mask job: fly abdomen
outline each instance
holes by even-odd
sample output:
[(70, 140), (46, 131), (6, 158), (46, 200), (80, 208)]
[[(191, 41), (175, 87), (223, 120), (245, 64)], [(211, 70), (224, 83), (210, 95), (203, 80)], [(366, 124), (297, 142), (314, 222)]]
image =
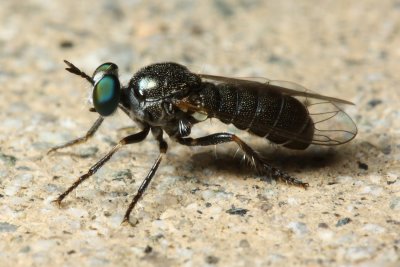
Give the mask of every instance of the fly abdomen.
[(217, 118), (227, 124), (233, 123), (238, 128), (244, 130), (249, 128), (249, 120), (255, 113), (256, 109), (255, 102), (256, 104), (257, 94), (251, 91), (245, 90), (241, 90), (233, 85), (224, 83), (220, 84), (204, 83), (203, 87), (198, 96), (202, 106), (207, 112), (209, 116)]
[(232, 124), (239, 129), (248, 131), (261, 137), (265, 137), (272, 142), (293, 149), (304, 149), (308, 147), (312, 140), (314, 132), (314, 124), (305, 106), (295, 98), (272, 90), (259, 91), (240, 88), (232, 84), (221, 83), (216, 85), (211, 83), (204, 83), (198, 95), (202, 105), (208, 113), (209, 117), (214, 117), (220, 119), (223, 123)]
[(299, 101), (293, 97), (272, 91), (268, 91), (264, 92), (260, 91), (257, 100), (257, 110), (255, 113), (250, 126), (249, 131), (257, 135), (262, 136), (274, 143), (281, 144), (285, 147), (293, 149), (304, 149), (308, 147), (312, 140), (314, 132), (314, 125), (306, 107)]
[[(274, 124), (269, 133), (268, 132), (266, 138), (277, 144), (281, 144), (285, 147), (293, 149), (305, 149), (310, 145), (314, 134), (314, 124), (310, 116), (306, 107), (299, 101), (295, 98), (287, 95), (281, 95), (280, 100), (281, 107), (279, 115), (276, 118)], [(268, 109), (267, 107), (266, 113), (268, 113)]]

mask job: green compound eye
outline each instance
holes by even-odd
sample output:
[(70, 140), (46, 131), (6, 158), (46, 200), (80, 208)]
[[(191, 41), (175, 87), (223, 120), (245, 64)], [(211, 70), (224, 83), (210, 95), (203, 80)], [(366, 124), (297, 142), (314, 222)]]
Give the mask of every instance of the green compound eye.
[(115, 111), (118, 106), (119, 101), (120, 97), (120, 85), (119, 81), (117, 77), (113, 75), (105, 75), (95, 84), (93, 92), (93, 103), (96, 110), (100, 115), (105, 116), (109, 116)]
[(97, 68), (94, 72), (92, 77), (94, 78), (95, 75), (101, 72), (104, 72), (106, 74), (113, 74), (117, 76), (118, 74), (118, 66), (116, 64), (109, 62), (105, 63), (104, 63)]

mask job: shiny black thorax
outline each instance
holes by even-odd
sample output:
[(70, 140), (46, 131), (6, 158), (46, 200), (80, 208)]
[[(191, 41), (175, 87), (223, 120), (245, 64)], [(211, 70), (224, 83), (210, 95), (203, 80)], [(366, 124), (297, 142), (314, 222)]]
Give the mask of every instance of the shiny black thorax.
[(173, 63), (156, 63), (143, 68), (136, 73), (131, 79), (126, 87), (122, 88), (122, 104), (124, 109), (132, 119), (142, 125), (148, 125), (152, 127), (160, 127), (167, 132), (171, 136), (175, 135), (184, 136), (190, 134), (190, 125), (197, 122), (190, 115), (176, 108), (173, 104), (173, 102), (201, 89), (202, 80), (199, 76), (191, 72), (185, 67), (179, 64)]

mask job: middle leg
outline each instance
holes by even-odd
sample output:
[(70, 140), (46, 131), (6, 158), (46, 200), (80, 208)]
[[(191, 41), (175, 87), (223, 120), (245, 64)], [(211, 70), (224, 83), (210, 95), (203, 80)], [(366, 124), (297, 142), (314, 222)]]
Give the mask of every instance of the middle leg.
[(129, 220), (130, 214), (142, 196), (146, 190), (151, 181), (155, 174), (161, 162), (163, 155), (165, 155), (167, 151), (168, 147), (168, 145), (162, 136), (163, 134), (161, 128), (151, 128), (152, 132), (155, 137), (159, 143), (159, 147), (160, 153), (158, 157), (151, 168), (149, 172), (143, 181), (138, 190), (136, 194), (133, 198), (124, 216), (124, 218), (122, 222), (124, 224), (128, 222), (129, 222)]

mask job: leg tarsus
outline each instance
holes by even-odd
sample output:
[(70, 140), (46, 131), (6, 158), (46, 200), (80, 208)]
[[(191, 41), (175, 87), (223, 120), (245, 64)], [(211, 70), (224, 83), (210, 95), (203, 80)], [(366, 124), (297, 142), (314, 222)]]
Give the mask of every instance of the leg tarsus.
[(257, 168), (258, 172), (262, 175), (267, 175), (271, 177), (271, 179), (275, 180), (280, 181), (289, 185), (297, 186), (306, 189), (309, 187), (309, 184), (301, 181), (301, 180), (286, 173), (276, 168), (272, 167), (268, 164), (264, 162), (262, 162), (260, 168)]
[(61, 201), (58, 200), (58, 198), (56, 199), (51, 201), (51, 202), (56, 204), (60, 209), (61, 206)]
[(121, 223), (121, 226), (126, 226), (131, 225), (129, 226), (135, 227), (138, 223), (139, 225), (139, 220), (135, 219), (135, 221), (133, 222), (130, 221), (129, 217), (125, 217), (124, 215), (124, 218)]
[(47, 155), (60, 149), (83, 143), (90, 139), (93, 136), (100, 126), (104, 119), (102, 116), (99, 116), (99, 117), (94, 123), (85, 135), (85, 136), (72, 140), (60, 145), (54, 147), (50, 149), (47, 153)]

